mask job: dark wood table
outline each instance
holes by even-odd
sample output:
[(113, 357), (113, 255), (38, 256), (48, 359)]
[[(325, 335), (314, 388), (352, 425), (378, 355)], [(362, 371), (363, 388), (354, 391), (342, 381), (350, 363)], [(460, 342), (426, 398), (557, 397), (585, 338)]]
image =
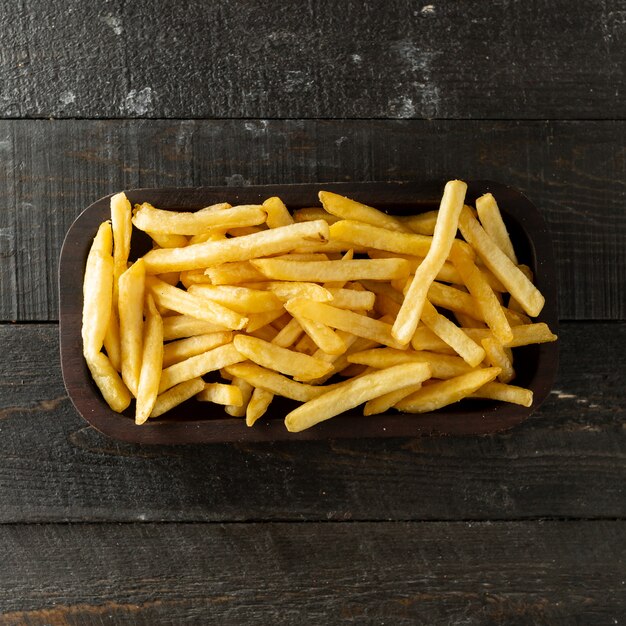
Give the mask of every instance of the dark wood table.
[[(0, 625), (335, 623), (410, 624), (621, 624), (626, 616), (626, 427), (625, 419), (626, 277), (626, 1), (412, 2), (406, 0), (357, 2), (167, 1), (102, 2), (23, 0), (2, 3), (0, 22)], [(59, 369), (56, 272), (60, 246), (71, 221), (92, 201), (113, 191), (136, 187), (423, 179), (448, 177), (500, 180), (522, 189), (538, 205), (549, 224), (555, 246), (560, 294), (561, 366), (551, 397), (533, 417), (512, 432), (484, 437), (262, 443), (157, 447), (118, 443), (95, 432), (76, 413), (66, 395)]]

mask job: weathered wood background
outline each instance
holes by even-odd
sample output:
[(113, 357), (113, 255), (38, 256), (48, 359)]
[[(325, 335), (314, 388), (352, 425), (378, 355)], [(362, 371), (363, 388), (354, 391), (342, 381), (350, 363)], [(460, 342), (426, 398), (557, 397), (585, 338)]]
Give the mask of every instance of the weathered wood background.
[[(626, 441), (624, 380), (626, 337), (626, 245), (626, 1), (386, 1), (228, 2), (21, 0), (0, 6), (0, 625), (201, 623), (620, 624), (626, 614)], [(85, 206), (106, 193), (132, 187), (448, 178), (492, 178), (521, 188), (543, 210), (554, 240), (560, 291), (561, 366), (553, 394), (533, 417), (512, 432), (485, 437), (370, 440), (174, 447), (129, 445), (109, 440), (86, 425), (67, 399), (59, 371), (56, 278), (58, 256), (66, 229)]]

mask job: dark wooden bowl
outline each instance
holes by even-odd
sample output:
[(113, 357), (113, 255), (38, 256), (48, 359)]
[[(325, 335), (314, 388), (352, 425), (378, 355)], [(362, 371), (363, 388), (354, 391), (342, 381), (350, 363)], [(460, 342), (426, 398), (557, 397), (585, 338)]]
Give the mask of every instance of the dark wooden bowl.
[[(133, 420), (134, 402), (124, 414), (114, 413), (104, 401), (92, 380), (82, 355), (81, 332), (82, 289), (83, 275), (88, 249), (100, 223), (110, 216), (109, 195), (90, 205), (73, 223), (65, 238), (59, 265), (61, 365), (67, 391), (78, 412), (95, 428), (108, 436), (125, 441), (160, 444), (280, 440), (302, 440), (356, 437), (380, 437), (434, 435), (471, 435), (492, 433), (510, 428), (526, 419), (546, 398), (553, 384), (558, 364), (558, 350), (556, 342), (514, 349), (517, 383), (534, 391), (534, 402), (530, 408), (488, 400), (467, 400), (428, 414), (412, 415), (392, 411), (384, 415), (364, 417), (361, 406), (300, 433), (290, 433), (284, 428), (283, 417), (296, 403), (276, 397), (266, 416), (251, 428), (246, 427), (244, 419), (228, 416), (220, 406), (189, 400), (165, 416), (136, 427)], [(331, 190), (398, 215), (416, 214), (438, 207), (444, 184), (440, 181), (419, 183), (348, 183), (226, 187), (139, 189), (126, 191), (131, 203), (148, 202), (160, 208), (192, 211), (216, 202), (259, 203), (268, 197), (278, 194), (291, 209), (318, 205), (317, 193), (320, 189)], [(521, 192), (502, 184), (486, 181), (469, 182), (467, 201), (472, 204), (482, 193), (492, 192), (501, 208), (519, 259), (533, 269), (536, 284), (546, 298), (546, 305), (537, 321), (544, 321), (556, 334), (558, 321), (556, 301), (555, 267), (549, 231), (537, 208)], [(146, 241), (137, 233), (133, 238), (131, 254), (135, 257), (145, 252)]]

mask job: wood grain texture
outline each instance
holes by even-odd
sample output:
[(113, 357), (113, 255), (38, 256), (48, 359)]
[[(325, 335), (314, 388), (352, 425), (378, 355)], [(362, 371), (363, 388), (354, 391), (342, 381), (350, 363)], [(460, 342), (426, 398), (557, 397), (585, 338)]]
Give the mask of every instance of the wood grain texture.
[(385, 180), (418, 180), (437, 178), (491, 179), (516, 186), (527, 194), (548, 220), (554, 242), (560, 291), (559, 308), (562, 319), (626, 319), (626, 302), (620, 287), (626, 283), (626, 151), (626, 122), (300, 121), (41, 121), (0, 121), (0, 259), (0, 320), (57, 320), (56, 270), (62, 240), (73, 219), (96, 198), (121, 189), (144, 187)]
[(4, 83), (0, 103), (1, 117), (302, 118), (457, 118), (540, 119), (623, 118), (626, 114), (625, 84), (626, 50), (621, 43), (626, 33), (623, 0), (584, 2), (574, 10), (568, 0), (530, 2), (413, 2), (409, 0), (348, 0), (339, 7), (331, 0), (273, 3), (262, 0), (161, 2), (157, 11), (149, 0), (99, 2), (26, 0), (6, 3), (0, 18), (3, 45), (0, 68)]
[(3, 358), (0, 362), (0, 522), (83, 521), (418, 520), (565, 518), (617, 518), (626, 516), (626, 452), (625, 407), (622, 373), (626, 368), (623, 346), (626, 338), (626, 324), (571, 323), (561, 326), (561, 370), (552, 396), (530, 420), (508, 433), (486, 437), (389, 439), (170, 446), (146, 446), (116, 442), (100, 435), (77, 416), (65, 394), (58, 364), (57, 326), (53, 325), (0, 326)]
[(288, 624), (307, 623), (516, 625), (521, 624), (619, 624), (626, 610), (623, 577), (626, 564), (626, 522), (462, 523), (330, 523), (306, 524), (177, 524), (2, 526), (3, 566), (0, 570), (0, 626), (63, 624), (68, 626), (181, 624)]

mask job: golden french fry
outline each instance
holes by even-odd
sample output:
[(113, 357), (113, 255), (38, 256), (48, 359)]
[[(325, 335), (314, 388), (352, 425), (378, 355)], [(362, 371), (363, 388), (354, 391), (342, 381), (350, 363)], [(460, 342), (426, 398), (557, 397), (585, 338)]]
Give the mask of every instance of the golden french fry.
[(518, 301), (528, 315), (536, 317), (541, 311), (546, 300), (539, 291), (499, 248), (474, 217), (468, 207), (464, 207), (459, 218), (459, 228), (463, 236), (474, 248), (484, 263), (502, 283), (513, 297)]
[(159, 387), (159, 393), (162, 393), (168, 389), (182, 382), (205, 375), (209, 372), (218, 370), (229, 365), (243, 361), (245, 358), (238, 352), (233, 343), (228, 343), (217, 347), (199, 355), (197, 355), (163, 369)]
[(498, 376), (499, 381), (503, 383), (508, 383), (516, 376), (513, 367), (512, 362), (505, 350), (496, 338), (487, 337), (480, 342), (486, 354), (488, 362), (492, 366), (501, 368), (501, 372)]
[(312, 221), (320, 219), (327, 221), (329, 225), (343, 219), (340, 217), (329, 213), (320, 207), (314, 207), (310, 208), (304, 208), (293, 211), (293, 217), (295, 222), (301, 222)]
[(471, 371), (471, 367), (460, 357), (425, 351), (399, 350), (388, 348), (377, 348), (353, 353), (348, 355), (347, 360), (352, 363), (356, 363), (379, 369), (385, 368), (400, 364), (413, 362), (428, 363), (431, 369), (432, 377), (440, 379), (448, 379)]
[(485, 384), (493, 380), (500, 372), (499, 368), (492, 367), (475, 370), (466, 374), (440, 382), (434, 383), (424, 387), (397, 403), (396, 408), (402, 411), (412, 413), (419, 413), (430, 412), (456, 402), (470, 395)]
[(119, 277), (119, 306), (121, 361), (121, 371), (123, 380), (130, 390), (136, 397), (141, 368), (143, 344), (144, 326), (143, 316), (145, 296), (145, 268), (143, 260), (139, 259)]
[(268, 278), (248, 261), (236, 261), (222, 264), (215, 267), (211, 267), (206, 269), (205, 273), (208, 277), (210, 282), (215, 285), (232, 285), (242, 283), (265, 282)]
[(521, 405), (527, 407), (531, 407), (533, 400), (533, 391), (521, 387), (495, 382), (490, 382), (483, 385), (469, 397), (492, 399)]
[(130, 243), (132, 230), (131, 215), (131, 206), (124, 192), (112, 196), (110, 202), (112, 228), (113, 236), (114, 274), (116, 284), (119, 277), (127, 268), (127, 264), (130, 251)]
[(164, 340), (166, 341), (199, 335), (229, 330), (223, 326), (215, 324), (186, 315), (175, 315), (163, 318), (164, 334)]
[(185, 381), (175, 386), (160, 394), (157, 398), (149, 418), (155, 418), (160, 416), (193, 397), (202, 391), (205, 384), (201, 377)]
[(240, 377), (234, 376), (231, 383), (235, 387), (239, 389), (242, 397), (242, 403), (235, 405), (227, 405), (225, 408), (225, 412), (233, 417), (242, 417), (246, 415), (247, 407), (251, 398), (254, 389), (252, 385)]
[(503, 220), (500, 210), (495, 199), (491, 193), (488, 193), (476, 199), (476, 207), (479, 219), (485, 231), (508, 258), (516, 265), (518, 264), (517, 258), (506, 227)]
[(284, 282), (270, 281), (263, 284), (263, 288), (272, 292), (280, 301), (285, 302), (294, 298), (302, 297), (322, 302), (330, 301), (333, 297), (329, 290), (326, 289), (322, 286), (312, 282), (302, 282), (298, 281), (290, 282)]
[(386, 228), (392, 230), (402, 232), (411, 232), (409, 228), (404, 225), (396, 218), (374, 208), (342, 196), (328, 191), (320, 191), (318, 195), (322, 203), (324, 208), (327, 212), (345, 219), (354, 220)]
[(482, 314), (474, 298), (469, 294), (453, 287), (434, 281), (430, 286), (427, 293), (428, 300), (434, 305), (447, 309), (456, 313), (459, 312), (469, 316), (475, 319), (482, 319)]
[(171, 271), (178, 271), (205, 268), (227, 262), (248, 260), (262, 256), (283, 253), (293, 249), (305, 240), (324, 242), (329, 238), (328, 224), (322, 220), (289, 225), (249, 235), (218, 241), (212, 241), (188, 246), (181, 249), (159, 249), (148, 252), (144, 257), (147, 273), (156, 274)]
[(269, 228), (275, 228), (295, 223), (286, 207), (280, 198), (276, 197), (272, 197), (264, 200), (262, 207), (267, 212), (267, 224)]
[(299, 316), (297, 307), (291, 306), (293, 302), (299, 302), (295, 299), (289, 301), (285, 304), (285, 308), (291, 313), (298, 324), (316, 345), (316, 347), (328, 354), (334, 354), (339, 355), (346, 351), (347, 348), (345, 343), (338, 334), (326, 325), (322, 323)]
[(214, 348), (232, 341), (233, 335), (231, 331), (221, 331), (193, 336), (175, 341), (167, 344), (164, 347), (162, 367), (165, 368), (189, 358), (203, 353)]
[[(506, 348), (512, 348), (526, 345), (552, 342), (557, 340), (557, 336), (553, 334), (545, 323), (532, 323), (534, 324), (522, 325), (512, 327), (513, 339), (502, 347)], [(482, 329), (468, 328), (463, 330), (475, 341), (481, 341), (486, 338), (492, 336), (490, 329)]]
[(395, 390), (374, 398), (366, 403), (363, 410), (365, 416), (381, 414), (387, 411), (403, 399), (421, 389), (422, 383), (420, 382), (413, 385)]
[(413, 278), (393, 327), (392, 332), (394, 338), (404, 345), (408, 344), (414, 334), (420, 319), (429, 288), (439, 272), (449, 254), (456, 235), (459, 215), (463, 206), (467, 185), (461, 181), (451, 181), (446, 184), (441, 202), (432, 244), (424, 260), (418, 268)]
[(255, 388), (246, 409), (246, 425), (251, 428), (257, 420), (265, 414), (275, 394), (267, 390), (259, 388)]
[(107, 356), (100, 352), (95, 353), (86, 353), (86, 360), (93, 379), (100, 390), (105, 400), (112, 410), (120, 413), (128, 407), (131, 401), (131, 395), (119, 375), (113, 367)]
[(226, 371), (232, 375), (245, 380), (250, 384), (257, 388), (261, 388), (271, 392), (276, 395), (302, 402), (305, 402), (326, 392), (326, 388), (303, 383), (297, 382), (272, 370), (267, 369), (252, 363), (246, 362), (226, 367)]
[(330, 304), (338, 308), (355, 310), (368, 311), (374, 307), (375, 301), (375, 294), (369, 291), (361, 290), (337, 288), (329, 288), (328, 290), (332, 296), (332, 300)]
[(197, 270), (192, 270), (188, 271), (180, 272), (180, 281), (184, 286), (187, 290), (191, 285), (198, 284), (211, 284), (211, 280), (209, 276), (206, 275), (202, 269)]
[(163, 359), (163, 326), (161, 317), (157, 310), (152, 297), (148, 294), (146, 298), (147, 306), (142, 360), (137, 392), (135, 423), (139, 425), (144, 423), (151, 414), (157, 399)]
[(293, 262), (285, 260), (265, 259), (252, 260), (252, 265), (267, 277), (276, 280), (299, 281), (343, 281), (367, 279), (376, 280), (386, 280), (408, 276), (408, 262), (402, 259), (365, 259), (309, 262)]
[[(518, 303), (512, 295), (509, 298), (508, 306), (509, 310), (519, 314), (523, 312), (522, 306)], [(532, 282), (534, 278), (532, 270), (528, 266), (523, 264), (518, 264), (518, 269)], [(529, 321), (525, 323), (530, 323), (530, 319)]]
[(161, 248), (179, 248), (187, 246), (191, 241), (183, 235), (150, 232), (149, 232), (147, 233), (157, 246)]
[(263, 313), (269, 311), (273, 311), (281, 307), (281, 301), (271, 292), (237, 286), (227, 285), (219, 285), (197, 284), (189, 287), (187, 292), (200, 297), (208, 299), (231, 309), (242, 314), (255, 313)]
[(438, 211), (434, 210), (410, 216), (400, 217), (400, 221), (412, 231), (418, 234), (427, 235), (432, 235), (434, 232), (436, 221), (437, 221)]
[(236, 349), (244, 356), (255, 363), (262, 366), (296, 378), (305, 381), (317, 378), (326, 374), (332, 369), (331, 365), (323, 361), (304, 354), (299, 353), (253, 337), (241, 335), (236, 335), (233, 342)]
[(485, 352), (482, 347), (474, 341), (459, 327), (445, 317), (438, 313), (427, 299), (424, 303), (421, 317), (424, 324), (446, 343), (449, 345), (472, 367), (478, 366), (485, 357)]
[(150, 276), (146, 281), (147, 286), (158, 304), (172, 310), (230, 329), (242, 329), (248, 322), (248, 318), (239, 313), (220, 304), (170, 285)]
[(195, 397), (200, 401), (204, 401), (227, 406), (234, 406), (238, 407), (243, 405), (243, 398), (241, 390), (238, 386), (230, 384), (216, 383), (207, 383), (202, 391)]
[(272, 342), (281, 347), (287, 348), (293, 345), (301, 336), (303, 332), (302, 327), (296, 318), (292, 318), (287, 325), (283, 327), (279, 333), (273, 338)]
[(318, 423), (329, 419), (341, 413), (373, 398), (390, 392), (399, 388), (420, 383), (429, 378), (431, 374), (429, 366), (423, 363), (408, 363), (373, 372), (351, 380), (341, 383), (318, 398), (306, 402), (289, 413), (285, 418), (285, 425), (290, 432), (299, 432)]
[(88, 257), (84, 276), (83, 289), (82, 333), (83, 351), (86, 357), (95, 355), (99, 353), (103, 345), (110, 319), (112, 304), (114, 263), (113, 256), (104, 254), (93, 246), (98, 244), (93, 245)]
[(421, 324), (416, 330), (410, 344), (414, 350), (419, 351), (425, 350), (443, 354), (456, 355), (456, 352), (445, 342), (441, 339), (429, 328)]
[(204, 243), (210, 241), (218, 241), (226, 239), (226, 230), (216, 228), (209, 231), (200, 234), (194, 235), (189, 238), (189, 244), (193, 244)]
[(511, 327), (495, 294), (478, 268), (464, 251), (458, 248), (451, 251), (451, 259), (453, 263), (482, 313), (481, 317), (491, 329), (495, 337), (504, 345), (512, 339), (512, 332)]
[(266, 219), (266, 214), (260, 205), (254, 205), (238, 206), (217, 211), (179, 212), (157, 209), (145, 203), (135, 210), (132, 222), (138, 229), (154, 234), (179, 235), (196, 235), (206, 232), (213, 228), (225, 229), (262, 224)]
[(302, 317), (323, 323), (331, 327), (393, 347), (399, 348), (404, 347), (391, 336), (391, 325), (347, 310), (339, 309), (328, 304), (311, 301), (298, 300), (292, 302), (293, 311), (298, 313), (298, 317)]

